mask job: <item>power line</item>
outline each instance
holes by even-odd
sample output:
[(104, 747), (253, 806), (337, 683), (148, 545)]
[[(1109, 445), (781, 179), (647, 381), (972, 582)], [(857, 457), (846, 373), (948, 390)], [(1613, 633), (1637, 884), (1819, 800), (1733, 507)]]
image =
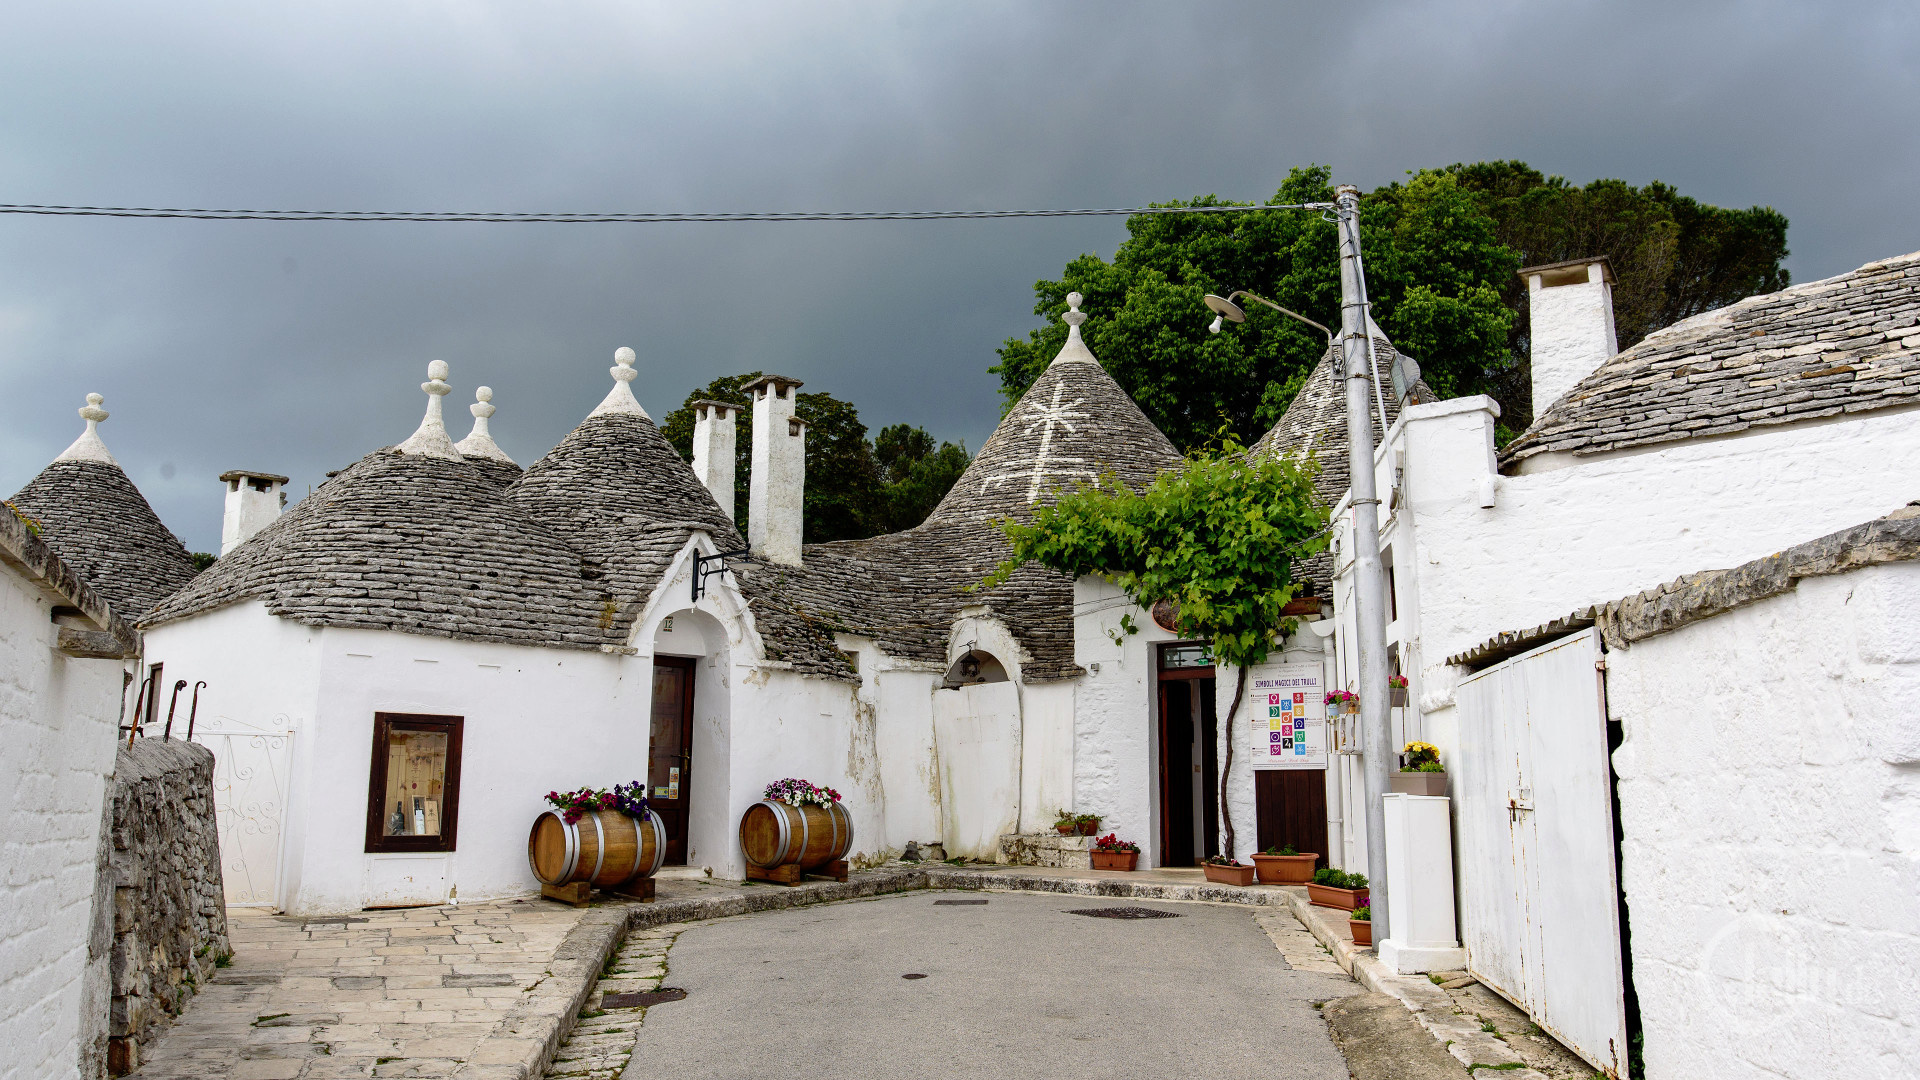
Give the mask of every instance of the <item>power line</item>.
[(1285, 209), (1332, 210), (1331, 203), (1291, 204), (1004, 210), (859, 211), (847, 212), (745, 212), (715, 213), (640, 212), (345, 211), (211, 209), (0, 204), (0, 214), (41, 216), (273, 221), (542, 223), (636, 223), (927, 221), (1186, 214), (1216, 214)]

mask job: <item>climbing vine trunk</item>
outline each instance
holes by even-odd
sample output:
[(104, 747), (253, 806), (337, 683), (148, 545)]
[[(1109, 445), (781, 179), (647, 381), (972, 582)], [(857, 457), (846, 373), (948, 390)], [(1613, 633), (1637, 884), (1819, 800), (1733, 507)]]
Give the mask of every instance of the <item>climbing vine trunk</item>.
[(1228, 795), (1228, 778), (1231, 774), (1234, 748), (1236, 741), (1234, 723), (1238, 709), (1243, 699), (1247, 674), (1246, 666), (1236, 666), (1236, 687), (1233, 699), (1226, 717), (1227, 747), (1218, 785), (1224, 840), (1222, 854), (1229, 858), (1234, 858), (1234, 832)]

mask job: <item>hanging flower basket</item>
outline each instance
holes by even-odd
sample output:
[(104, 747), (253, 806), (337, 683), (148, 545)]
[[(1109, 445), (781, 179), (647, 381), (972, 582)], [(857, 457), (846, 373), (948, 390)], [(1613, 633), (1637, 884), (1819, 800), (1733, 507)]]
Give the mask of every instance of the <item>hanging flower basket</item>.
[(1401, 708), (1408, 706), (1408, 679), (1404, 676), (1389, 676), (1389, 707)]
[(1360, 700), (1359, 695), (1348, 691), (1340, 690), (1327, 693), (1325, 699), (1325, 710), (1329, 715), (1342, 714), (1358, 714), (1360, 710)]

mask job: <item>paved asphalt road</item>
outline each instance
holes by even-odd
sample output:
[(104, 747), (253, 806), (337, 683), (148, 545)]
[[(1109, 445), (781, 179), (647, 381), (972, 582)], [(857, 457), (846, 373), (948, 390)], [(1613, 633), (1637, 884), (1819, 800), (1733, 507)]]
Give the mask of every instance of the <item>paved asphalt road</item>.
[[(685, 988), (687, 999), (649, 1008), (624, 1079), (765, 1077), (882, 1078), (916, 1077), (1051, 1078), (1222, 1078), (1347, 1080), (1348, 1071), (1313, 1003), (1358, 992), (1346, 977), (1292, 970), (1244, 907), (1065, 896), (990, 894), (984, 906), (935, 905), (938, 899), (978, 898), (984, 894), (919, 892), (900, 896), (730, 918), (688, 928), (671, 950), (666, 985)], [(1067, 915), (1068, 909), (1136, 905), (1179, 913), (1179, 918), (1123, 920)]]

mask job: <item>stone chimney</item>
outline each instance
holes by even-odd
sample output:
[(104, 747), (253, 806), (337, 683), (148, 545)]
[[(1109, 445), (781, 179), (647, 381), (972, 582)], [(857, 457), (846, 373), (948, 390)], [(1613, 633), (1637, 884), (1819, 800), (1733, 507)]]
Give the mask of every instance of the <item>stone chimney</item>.
[(1613, 276), (1605, 256), (1524, 268), (1518, 273), (1528, 284), (1533, 414), (1537, 419), (1586, 376), (1596, 370), (1618, 352), (1611, 293)]
[(748, 535), (749, 547), (754, 554), (768, 560), (795, 566), (801, 565), (805, 467), (805, 423), (795, 416), (796, 395), (801, 381), (785, 377), (766, 374), (741, 388), (752, 395), (752, 433)]
[(729, 518), (735, 518), (736, 416), (740, 407), (729, 403), (710, 400), (700, 400), (693, 403), (696, 418), (693, 435), (692, 470)]
[(248, 470), (233, 470), (220, 475), (219, 479), (227, 484), (224, 509), (220, 555), (224, 556), (278, 518), (286, 502), (283, 486), (289, 482), (289, 477)]

